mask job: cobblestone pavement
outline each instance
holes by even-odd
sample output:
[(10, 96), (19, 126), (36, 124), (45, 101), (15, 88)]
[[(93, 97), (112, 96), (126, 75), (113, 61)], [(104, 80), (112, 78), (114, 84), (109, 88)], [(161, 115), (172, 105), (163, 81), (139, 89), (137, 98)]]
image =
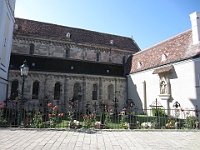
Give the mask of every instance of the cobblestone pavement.
[(171, 150), (177, 149), (186, 150), (200, 150), (200, 131), (167, 131), (159, 131), (155, 130), (151, 131), (134, 131), (129, 130), (125, 131), (121, 131), (117, 130), (113, 131), (93, 131), (87, 130), (83, 131), (61, 130), (62, 131), (54, 130), (31, 130), (9, 129), (0, 129), (0, 150), (54, 150), (141, 150), (145, 149), (150, 150), (158, 150), (162, 149)]

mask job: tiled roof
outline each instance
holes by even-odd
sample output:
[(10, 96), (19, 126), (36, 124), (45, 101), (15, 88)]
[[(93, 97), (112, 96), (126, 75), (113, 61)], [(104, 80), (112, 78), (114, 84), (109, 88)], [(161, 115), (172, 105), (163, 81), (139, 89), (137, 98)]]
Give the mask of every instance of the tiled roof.
[[(51, 40), (66, 41), (81, 44), (87, 44), (93, 46), (100, 46), (112, 48), (115, 48), (123, 50), (128, 50), (133, 52), (137, 52), (140, 51), (140, 50), (136, 43), (131, 38), (114, 35), (103, 33), (96, 32), (83, 29), (73, 28), (59, 25), (41, 22), (30, 20), (18, 18), (16, 18), (15, 22), (18, 26), (18, 30), (14, 30), (14, 35), (26, 36), (31, 37), (39, 38), (43, 38)], [(66, 33), (70, 33), (70, 38), (66, 37)], [(111, 40), (113, 40), (113, 44), (111, 44)]]
[[(197, 55), (200, 51), (200, 44), (194, 45), (192, 45), (192, 30), (188, 30), (184, 32), (162, 42), (145, 50), (139, 52), (135, 54), (134, 54), (128, 59), (126, 68), (127, 72), (126, 71), (127, 74), (144, 70), (151, 68), (160, 66), (174, 62), (186, 59)], [(162, 60), (162, 58), (163, 54), (167, 58)], [(140, 65), (137, 64), (139, 63)]]

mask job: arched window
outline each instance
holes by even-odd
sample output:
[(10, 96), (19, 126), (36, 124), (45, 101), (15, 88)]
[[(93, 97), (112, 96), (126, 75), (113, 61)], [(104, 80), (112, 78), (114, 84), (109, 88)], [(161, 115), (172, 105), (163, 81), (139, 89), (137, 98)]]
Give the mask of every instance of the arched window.
[(97, 84), (94, 84), (93, 87), (92, 96), (92, 100), (97, 100), (97, 94), (98, 88)]
[(38, 99), (39, 91), (39, 81), (38, 83), (37, 81), (33, 83), (32, 95), (32, 99)]
[(34, 44), (32, 43), (28, 46), (30, 46), (29, 53), (31, 55), (35, 54), (34, 53)]
[(66, 49), (66, 58), (69, 58), (70, 56), (70, 50), (68, 49)]
[(55, 100), (59, 100), (60, 98), (60, 83), (55, 83), (54, 92), (54, 98)]
[(74, 89), (72, 90), (74, 90), (73, 97), (74, 100), (78, 100), (79, 98), (79, 94), (81, 90), (81, 87), (79, 83), (75, 83), (74, 85)]
[(11, 93), (10, 98), (13, 100), (17, 99), (15, 98), (18, 97), (18, 88), (19, 82), (17, 81), (12, 81), (11, 86)]
[(114, 99), (114, 88), (112, 84), (108, 86), (108, 100), (109, 100), (113, 101)]
[(123, 56), (123, 60), (122, 61), (124, 65), (126, 62), (126, 56)]
[(100, 60), (100, 54), (98, 52), (96, 55), (96, 61), (99, 62)]

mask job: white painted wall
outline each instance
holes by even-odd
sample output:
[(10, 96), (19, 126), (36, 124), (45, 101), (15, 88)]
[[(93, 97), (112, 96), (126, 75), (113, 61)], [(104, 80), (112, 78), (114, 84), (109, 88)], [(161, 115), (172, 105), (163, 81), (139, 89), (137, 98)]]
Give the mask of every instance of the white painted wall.
[(12, 37), (14, 21), (14, 14), (15, 4), (15, 0), (1, 0), (0, 3), (0, 43), (0, 101), (2, 101), (6, 99), (6, 95), (8, 80), (8, 70), (10, 59), (11, 48), (12, 42)]
[[(174, 67), (173, 71), (169, 74), (169, 78), (171, 86), (171, 99), (169, 103), (169, 108), (173, 109), (173, 104), (177, 101), (181, 104), (181, 108), (186, 109), (190, 109), (195, 108), (196, 104), (200, 109), (200, 86), (196, 86), (198, 85), (198, 74), (200, 74), (200, 68), (197, 66), (200, 66), (200, 58), (192, 60), (187, 60), (173, 64)], [(160, 87), (159, 83), (160, 79), (158, 74), (152, 74), (153, 72), (156, 68), (152, 69), (150, 69), (146, 71), (135, 73), (128, 75), (128, 99), (133, 99), (135, 103), (138, 108), (144, 108), (143, 106), (144, 102), (144, 98), (143, 81), (146, 81), (147, 108), (150, 109), (149, 105), (151, 105), (153, 100), (154, 102), (156, 98), (157, 98), (166, 109), (166, 101), (159, 99), (161, 98), (157, 95), (160, 93)]]

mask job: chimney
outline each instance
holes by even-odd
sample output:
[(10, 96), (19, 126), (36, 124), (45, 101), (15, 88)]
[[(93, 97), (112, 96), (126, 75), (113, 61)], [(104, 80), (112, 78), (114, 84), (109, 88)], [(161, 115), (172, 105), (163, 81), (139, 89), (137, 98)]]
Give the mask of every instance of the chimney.
[(200, 13), (199, 12), (195, 12), (191, 14), (190, 13), (190, 18), (192, 26), (192, 33), (193, 41), (193, 45), (198, 44), (200, 41)]

